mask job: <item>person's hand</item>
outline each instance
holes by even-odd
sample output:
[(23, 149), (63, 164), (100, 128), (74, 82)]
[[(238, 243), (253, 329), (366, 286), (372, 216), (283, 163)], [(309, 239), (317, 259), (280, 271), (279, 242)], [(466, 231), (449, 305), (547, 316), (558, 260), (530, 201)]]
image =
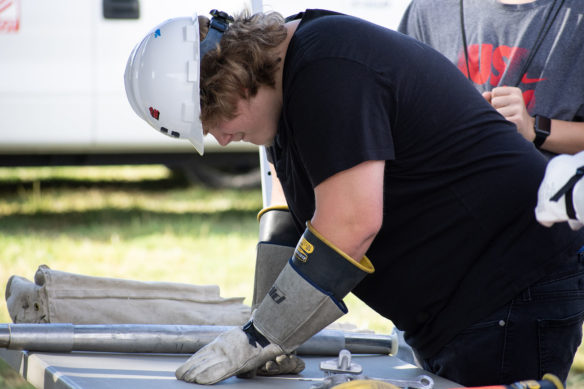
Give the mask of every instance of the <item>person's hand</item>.
[(560, 155), (551, 159), (547, 166), (545, 175), (538, 192), (538, 202), (535, 210), (536, 218), (540, 224), (549, 227), (558, 222), (567, 221), (572, 229), (576, 230), (583, 226), (584, 220), (584, 177), (574, 183), (572, 191), (573, 206), (577, 220), (569, 218), (566, 208), (565, 193), (556, 202), (550, 199), (559, 192), (576, 174), (578, 169), (584, 166), (584, 151), (574, 155)]
[(521, 89), (514, 87), (503, 86), (494, 88), (491, 92), (483, 92), (483, 97), (503, 116), (509, 121), (515, 124), (519, 133), (526, 139), (532, 143), (535, 138), (534, 125), (535, 119), (529, 115), (523, 97)]
[(264, 347), (259, 344), (250, 340), (241, 328), (235, 328), (220, 335), (212, 342), (194, 354), (182, 365), (175, 372), (177, 379), (200, 384), (213, 384), (237, 374), (245, 373), (254, 370), (266, 362), (284, 353), (280, 347), (271, 343)]
[(257, 370), (257, 375), (264, 376), (269, 376), (287, 374), (298, 374), (304, 370), (305, 366), (304, 361), (300, 358), (293, 354), (283, 354), (278, 356), (274, 359), (270, 360), (261, 366)]
[(298, 374), (304, 370), (305, 366), (305, 362), (300, 358), (293, 354), (282, 354), (273, 359), (270, 360), (260, 366), (255, 370), (244, 373), (237, 374), (237, 378), (253, 378), (256, 376), (263, 376), (288, 375)]

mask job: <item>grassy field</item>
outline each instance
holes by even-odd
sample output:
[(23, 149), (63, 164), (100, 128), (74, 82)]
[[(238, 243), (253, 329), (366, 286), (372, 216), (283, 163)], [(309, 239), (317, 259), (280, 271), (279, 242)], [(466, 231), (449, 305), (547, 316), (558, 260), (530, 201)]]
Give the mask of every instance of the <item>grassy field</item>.
[[(88, 275), (114, 277), (148, 281), (162, 281), (219, 285), (223, 297), (243, 296), (248, 305), (251, 300), (257, 228), (256, 215), (262, 206), (260, 189), (242, 190), (212, 190), (186, 184), (182, 179), (172, 176), (166, 168), (155, 166), (140, 167), (0, 169), (0, 290), (3, 297), (8, 277), (18, 275), (32, 280), (38, 265), (45, 264), (53, 269)], [(389, 333), (392, 324), (375, 313), (350, 294), (346, 300), (350, 312), (341, 322), (382, 333)], [(0, 388), (28, 388), (27, 384), (0, 360)], [(578, 353), (569, 384), (570, 388), (584, 388), (584, 349)], [(0, 323), (10, 322), (4, 298), (0, 298)]]
[[(0, 289), (3, 297), (8, 277), (18, 275), (32, 280), (39, 265), (45, 264), (53, 269), (82, 274), (150, 281), (162, 281), (219, 285), (223, 297), (243, 296), (247, 305), (251, 302), (257, 228), (256, 215), (262, 205), (260, 189), (244, 190), (214, 190), (188, 185), (182, 180), (171, 175), (165, 167), (147, 167), (0, 169)], [(341, 320), (361, 328), (384, 332), (391, 331), (391, 323), (370, 310), (353, 296), (349, 296), (347, 303), (351, 312)], [(0, 388), (15, 388), (22, 383), (0, 364)], [(0, 323), (10, 322), (4, 298), (0, 298)]]

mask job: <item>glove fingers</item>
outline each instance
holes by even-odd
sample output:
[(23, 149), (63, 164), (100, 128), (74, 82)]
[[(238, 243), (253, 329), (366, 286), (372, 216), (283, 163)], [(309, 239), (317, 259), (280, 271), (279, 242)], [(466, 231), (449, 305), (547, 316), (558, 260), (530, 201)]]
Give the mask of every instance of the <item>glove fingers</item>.
[(274, 359), (267, 362), (261, 366), (257, 370), (257, 375), (268, 376), (284, 374), (297, 374), (304, 370), (305, 364), (303, 360), (294, 355), (283, 354), (278, 356)]
[(184, 380), (190, 382), (195, 382), (194, 378), (199, 371), (203, 371), (210, 368), (223, 362), (225, 358), (221, 356), (219, 357), (211, 352), (205, 352), (205, 350), (200, 351), (202, 352), (197, 353), (192, 356), (182, 365), (175, 371), (175, 376), (179, 379)]
[(257, 370), (257, 374), (261, 376), (267, 376), (276, 375), (280, 374), (280, 368), (276, 362), (274, 360), (270, 360), (263, 365), (258, 368)]
[(298, 356), (293, 355), (292, 357), (293, 357), (295, 362), (295, 366), (293, 370), (289, 373), (292, 374), (298, 374), (304, 370), (305, 368), (305, 363), (302, 359), (297, 357)]
[(232, 364), (228, 361), (221, 361), (214, 359), (203, 361), (197, 361), (197, 364), (188, 369), (180, 379), (187, 382), (203, 384), (214, 384), (232, 375)]
[(182, 378), (192, 367), (197, 365), (203, 358), (203, 356), (198, 353), (197, 354), (193, 354), (189, 359), (176, 369), (175, 374), (176, 378), (178, 379), (182, 379)]
[(209, 344), (190, 357), (185, 363), (176, 369), (175, 374), (178, 379), (199, 384), (213, 384), (232, 376), (255, 369), (266, 361), (282, 353), (282, 349), (278, 345), (270, 344), (265, 347), (257, 345), (251, 345), (247, 336), (239, 327), (222, 334)]

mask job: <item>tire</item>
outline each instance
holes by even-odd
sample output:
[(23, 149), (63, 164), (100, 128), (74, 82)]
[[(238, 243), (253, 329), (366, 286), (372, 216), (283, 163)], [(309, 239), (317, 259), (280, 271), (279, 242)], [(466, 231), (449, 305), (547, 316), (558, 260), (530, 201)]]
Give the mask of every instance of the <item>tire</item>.
[(180, 171), (187, 181), (194, 184), (202, 184), (211, 188), (238, 189), (248, 189), (261, 187), (261, 175), (259, 158), (256, 153), (211, 153), (202, 158), (186, 162), (180, 165)]

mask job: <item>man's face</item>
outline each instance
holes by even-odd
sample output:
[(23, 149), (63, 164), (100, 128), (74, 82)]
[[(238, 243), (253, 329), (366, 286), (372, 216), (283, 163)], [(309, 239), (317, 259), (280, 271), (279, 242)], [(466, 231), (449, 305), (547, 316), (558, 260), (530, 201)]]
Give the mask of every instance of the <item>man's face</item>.
[(270, 145), (276, 135), (278, 119), (280, 114), (281, 106), (281, 100), (273, 88), (262, 86), (254, 97), (247, 99), (240, 99), (237, 104), (237, 115), (235, 118), (219, 122), (216, 126), (206, 129), (205, 134), (209, 133), (215, 137), (221, 146), (225, 146), (231, 142), (243, 141), (259, 145)]

